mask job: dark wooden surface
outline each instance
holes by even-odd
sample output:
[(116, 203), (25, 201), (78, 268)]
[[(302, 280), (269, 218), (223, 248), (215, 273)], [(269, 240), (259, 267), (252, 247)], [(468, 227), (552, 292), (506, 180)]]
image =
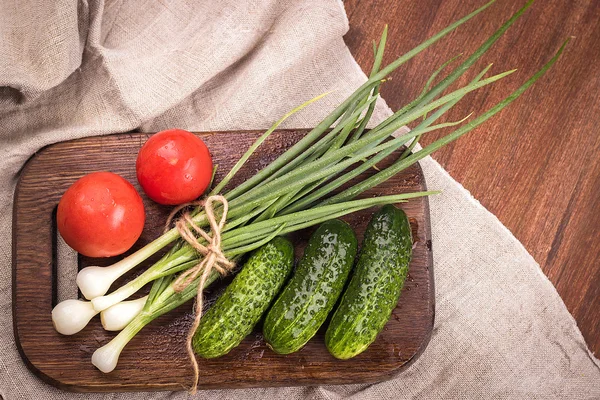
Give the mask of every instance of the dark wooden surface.
[[(485, 206), (503, 222), (527, 248), (556, 287), (596, 356), (600, 356), (600, 2), (596, 0), (546, 0), (536, 2), (485, 55), (478, 66), (493, 62), (493, 73), (514, 68), (520, 69), (502, 82), (464, 99), (449, 115), (449, 120), (459, 119), (473, 111), (478, 114), (490, 107), (528, 78), (553, 55), (565, 38), (575, 36), (562, 57), (549, 73), (510, 107), (458, 142), (434, 154), (435, 158)], [(364, 71), (369, 71), (372, 60), (371, 39), (379, 37), (385, 23), (390, 26), (386, 61), (399, 56), (461, 16), (484, 4), (483, 0), (345, 0), (351, 29), (344, 39)], [(498, 0), (493, 6), (394, 73), (394, 78), (383, 86), (382, 95), (393, 109), (397, 109), (419, 93), (430, 74), (444, 61), (462, 52), (467, 55), (477, 48), (503, 21), (524, 4), (525, 0)], [(421, 140), (426, 144), (437, 138), (435, 134)]]
[[(93, 367), (90, 360), (94, 350), (108, 342), (116, 334), (103, 331), (98, 316), (82, 331), (72, 336), (61, 336), (52, 327), (51, 310), (56, 301), (54, 238), (56, 234), (53, 213), (62, 194), (76, 179), (91, 171), (108, 170), (120, 174), (134, 184), (141, 193), (135, 177), (135, 157), (148, 134), (135, 133), (89, 138), (52, 145), (37, 153), (25, 166), (15, 193), (13, 233), (13, 316), (15, 335), (20, 352), (30, 369), (47, 382), (67, 390), (82, 391), (183, 390), (191, 384), (191, 368), (184, 349), (185, 336), (192, 322), (191, 302), (154, 321), (140, 332), (123, 351), (115, 371), (105, 375)], [(411, 222), (415, 244), (409, 275), (398, 306), (381, 334), (366, 352), (351, 360), (341, 361), (330, 356), (324, 345), (324, 332), (320, 332), (299, 352), (286, 356), (277, 355), (267, 348), (258, 330), (226, 356), (211, 360), (200, 360), (200, 389), (373, 382), (393, 377), (418, 357), (429, 341), (434, 319), (434, 294), (428, 204), (426, 197), (401, 204)], [(202, 134), (218, 166), (217, 181), (229, 170), (260, 132)], [(301, 137), (306, 131), (279, 131), (271, 136), (240, 172), (233, 185), (248, 177)], [(377, 188), (364, 193), (362, 197), (422, 190), (426, 187), (420, 168), (416, 165)], [(144, 231), (134, 250), (157, 236), (170, 209), (151, 202), (142, 194), (148, 217)], [(354, 228), (360, 241), (373, 209), (345, 217)], [(292, 235), (298, 259), (311, 231), (305, 230)], [(100, 260), (80, 257), (80, 266), (105, 265), (115, 260), (106, 259)], [(222, 282), (209, 290), (207, 304), (218, 294)]]

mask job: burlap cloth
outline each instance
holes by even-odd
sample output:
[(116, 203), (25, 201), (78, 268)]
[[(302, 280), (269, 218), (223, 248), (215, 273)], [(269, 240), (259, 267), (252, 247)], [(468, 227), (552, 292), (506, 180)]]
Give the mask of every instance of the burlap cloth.
[[(286, 121), (286, 127), (312, 127), (366, 78), (342, 41), (349, 25), (342, 4), (335, 0), (234, 0), (145, 2), (103, 1), (78, 2), (33, 0), (26, 2), (3, 0), (0, 9), (0, 237), (0, 392), (5, 399), (121, 398), (186, 398), (186, 393), (91, 394), (79, 395), (63, 392), (41, 382), (27, 370), (16, 349), (12, 329), (11, 302), (11, 217), (13, 192), (20, 168), (29, 156), (44, 145), (68, 139), (140, 129), (149, 132), (177, 126), (194, 131), (265, 128), (291, 108), (323, 92), (334, 90), (330, 96)], [(249, 399), (426, 398), (600, 398), (600, 365), (588, 350), (575, 323), (557, 293), (534, 260), (504, 226), (430, 158), (421, 162), (430, 188), (444, 190), (431, 201), (437, 310), (433, 336), (427, 350), (409, 369), (391, 381), (369, 386), (340, 386), (200, 392), (197, 397)], [(381, 101), (373, 119), (380, 120), (391, 112)]]

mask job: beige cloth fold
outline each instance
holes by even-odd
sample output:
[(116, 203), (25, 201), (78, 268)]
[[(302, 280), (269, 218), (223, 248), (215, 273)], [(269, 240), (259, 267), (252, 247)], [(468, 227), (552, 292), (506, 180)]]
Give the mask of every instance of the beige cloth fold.
[[(325, 91), (334, 93), (285, 122), (286, 127), (311, 127), (366, 79), (341, 39), (349, 26), (341, 3), (335, 0), (235, 0), (143, 2), (101, 1), (78, 2), (33, 0), (28, 2), (0, 1), (0, 185), (0, 393), (4, 399), (136, 399), (187, 398), (187, 393), (83, 394), (66, 393), (45, 384), (28, 371), (17, 352), (12, 331), (11, 298), (11, 219), (12, 197), (18, 173), (27, 158), (44, 145), (68, 139), (140, 129), (150, 132), (175, 126), (194, 131), (265, 128), (291, 108)], [(200, 392), (197, 397), (221, 399), (284, 399), (510, 398), (600, 398), (600, 363), (590, 354), (575, 323), (549, 281), (519, 242), (432, 159), (422, 161), (429, 188), (443, 190), (443, 194), (431, 198), (431, 211), (437, 308), (435, 327), (429, 347), (409, 369), (391, 381), (372, 385), (212, 391)], [(380, 101), (373, 118), (380, 121), (391, 111)]]

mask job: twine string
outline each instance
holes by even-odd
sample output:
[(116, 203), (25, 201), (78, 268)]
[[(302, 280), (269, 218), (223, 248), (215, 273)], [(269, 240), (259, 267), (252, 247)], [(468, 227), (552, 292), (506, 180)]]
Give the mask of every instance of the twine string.
[[(203, 302), (203, 291), (207, 280), (213, 270), (225, 275), (233, 269), (235, 264), (226, 257), (221, 248), (221, 233), (226, 221), (228, 209), (228, 201), (220, 195), (209, 196), (206, 200), (185, 204), (174, 209), (169, 216), (165, 230), (169, 227), (174, 216), (184, 208), (194, 205), (203, 207), (210, 227), (210, 234), (197, 226), (187, 211), (176, 222), (175, 226), (181, 237), (188, 243), (203, 257), (198, 264), (182, 273), (173, 283), (173, 287), (176, 292), (182, 292), (200, 276), (196, 298), (194, 323), (188, 333), (186, 341), (186, 347), (194, 372), (194, 381), (189, 393), (196, 394), (199, 375), (199, 369), (192, 346), (193, 337), (199, 325), (202, 316)], [(221, 218), (217, 223), (213, 202), (221, 203), (223, 207)], [(199, 242), (199, 236), (207, 242), (207, 246)]]

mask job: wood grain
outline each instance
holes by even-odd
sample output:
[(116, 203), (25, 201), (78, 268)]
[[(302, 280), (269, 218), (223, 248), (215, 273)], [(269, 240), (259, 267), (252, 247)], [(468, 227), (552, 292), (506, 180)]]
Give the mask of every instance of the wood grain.
[[(137, 153), (148, 134), (133, 133), (83, 139), (55, 144), (40, 151), (26, 164), (15, 192), (13, 231), (13, 318), (15, 335), (20, 352), (30, 369), (47, 382), (64, 389), (74, 391), (129, 391), (182, 390), (189, 387), (192, 373), (184, 348), (185, 336), (192, 322), (191, 302), (159, 318), (142, 330), (123, 351), (117, 369), (109, 374), (100, 373), (89, 361), (94, 350), (108, 342), (116, 334), (103, 331), (97, 317), (82, 331), (72, 336), (61, 336), (52, 327), (51, 310), (56, 301), (56, 261), (54, 212), (61, 195), (76, 179), (91, 171), (106, 170), (120, 174), (137, 186), (134, 167)], [(401, 204), (411, 221), (415, 245), (408, 278), (398, 306), (380, 336), (366, 352), (351, 360), (341, 361), (330, 356), (324, 345), (324, 332), (320, 332), (299, 352), (286, 356), (277, 355), (267, 348), (258, 329), (226, 356), (211, 360), (200, 360), (200, 389), (377, 382), (393, 377), (417, 358), (428, 343), (433, 326), (434, 310), (434, 293), (428, 203), (426, 197)], [(229, 133), (203, 133), (202, 135), (218, 165), (217, 182), (226, 173), (261, 132)], [(232, 186), (247, 178), (300, 138), (306, 130), (276, 131), (238, 174)], [(362, 197), (425, 190), (425, 182), (419, 166), (415, 165), (377, 188), (364, 193)], [(142, 236), (132, 251), (147, 243), (159, 234), (170, 209), (153, 203), (142, 194), (148, 217)], [(345, 217), (355, 230), (360, 241), (373, 209)], [(308, 229), (292, 235), (298, 259), (312, 230)], [(91, 265), (106, 265), (116, 260), (80, 257), (80, 267)], [(222, 282), (209, 290), (207, 305), (212, 302), (223, 286)], [(134, 270), (125, 280), (138, 273)]]
[[(448, 116), (449, 120), (456, 120), (472, 112), (479, 114), (508, 94), (550, 59), (565, 38), (575, 36), (562, 57), (552, 70), (510, 107), (471, 134), (434, 154), (435, 158), (487, 208), (499, 218), (527, 248), (553, 283), (577, 322), (588, 344), (596, 356), (600, 355), (600, 105), (600, 2), (593, 0), (549, 0), (536, 2), (485, 55), (476, 68), (492, 62), (494, 72), (515, 68), (520, 70), (495, 87), (487, 88), (463, 100)], [(481, 0), (345, 0), (351, 29), (344, 39), (364, 71), (370, 70), (372, 55), (371, 39), (379, 37), (385, 23), (390, 25), (386, 60), (391, 60), (410, 49), (448, 24), (483, 4)], [(470, 54), (508, 17), (526, 2), (521, 0), (498, 0), (492, 7), (410, 62), (382, 87), (382, 96), (396, 110), (418, 94), (429, 76), (441, 63), (460, 53)], [(421, 141), (426, 145), (438, 137), (434, 134)], [(465, 84), (472, 75), (461, 80)]]

